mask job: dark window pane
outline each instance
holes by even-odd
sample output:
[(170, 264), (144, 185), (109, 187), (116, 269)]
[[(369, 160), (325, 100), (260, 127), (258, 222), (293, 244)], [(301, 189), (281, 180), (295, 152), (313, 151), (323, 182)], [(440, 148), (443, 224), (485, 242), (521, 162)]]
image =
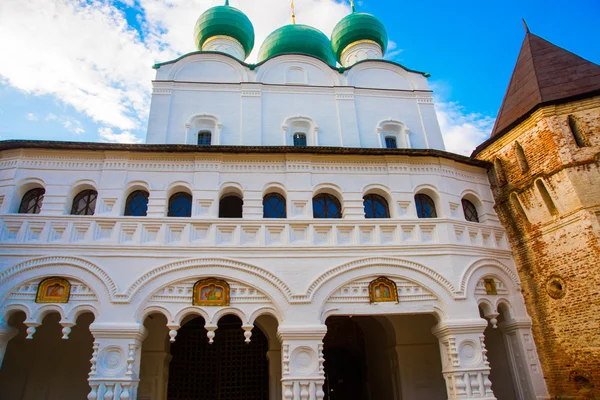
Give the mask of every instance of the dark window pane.
[(189, 194), (184, 192), (180, 192), (175, 194), (169, 199), (168, 217), (191, 217), (192, 196)]
[(474, 204), (468, 200), (464, 199), (462, 199), (462, 203), (464, 214), (465, 217), (467, 221), (475, 222), (479, 222), (479, 220), (477, 210)]
[(149, 193), (142, 190), (138, 190), (131, 193), (128, 197), (126, 201), (124, 216), (146, 216), (147, 214)]
[(389, 210), (387, 201), (381, 196), (373, 194), (370, 194), (364, 197), (364, 209), (366, 218), (390, 218)]
[(328, 194), (319, 194), (313, 198), (313, 218), (342, 218), (342, 210), (341, 205), (339, 201), (335, 196)]
[(417, 210), (417, 214), (419, 218), (437, 218), (437, 214), (434, 201), (428, 196), (424, 194), (417, 194), (415, 197), (415, 202)]
[(271, 193), (266, 195), (263, 199), (263, 218), (286, 218), (286, 201), (284, 197), (279, 194), (275, 193)]
[(220, 200), (219, 207), (219, 218), (243, 218), (243, 201), (240, 197), (233, 195), (224, 197)]
[(198, 135), (198, 145), (201, 146), (210, 146), (212, 143), (211, 138), (212, 140), (212, 137), (211, 132), (199, 132)]
[(389, 136), (384, 138), (386, 139), (385, 140), (386, 148), (390, 149), (394, 149), (397, 148), (397, 141), (395, 137)]
[(294, 139), (294, 146), (297, 147), (305, 147), (307, 146), (307, 142), (306, 135), (296, 133), (298, 134), (294, 134), (293, 141)]
[(97, 197), (97, 192), (94, 190), (84, 190), (77, 195), (74, 199), (72, 204), (71, 215), (94, 215)]
[(41, 210), (42, 205), (45, 193), (45, 188), (37, 188), (27, 191), (21, 201), (18, 213), (29, 214), (39, 214)]

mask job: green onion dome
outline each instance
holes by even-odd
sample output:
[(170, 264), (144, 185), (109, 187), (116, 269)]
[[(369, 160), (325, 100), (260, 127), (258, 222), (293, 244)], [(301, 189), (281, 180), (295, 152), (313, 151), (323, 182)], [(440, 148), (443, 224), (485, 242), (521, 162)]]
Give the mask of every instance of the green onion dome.
[(370, 14), (353, 12), (341, 20), (336, 26), (333, 31), (331, 39), (333, 53), (338, 61), (340, 61), (342, 53), (348, 46), (356, 42), (368, 40), (376, 43), (380, 45), (384, 55), (387, 47), (388, 39), (386, 30), (382, 22), (377, 18)]
[(254, 41), (255, 37), (253, 25), (246, 15), (236, 8), (229, 6), (228, 2), (223, 6), (217, 6), (209, 9), (201, 15), (197, 21), (195, 28), (195, 43), (200, 51), (207, 40), (216, 36), (228, 36), (233, 38), (241, 44), (247, 57), (251, 52), (254, 46)]
[(261, 46), (258, 57), (258, 61), (262, 62), (278, 55), (287, 54), (302, 54), (315, 57), (332, 66), (336, 65), (332, 51), (330, 42), (326, 35), (317, 29), (306, 25), (298, 24), (293, 24), (284, 26), (276, 30), (269, 35)]

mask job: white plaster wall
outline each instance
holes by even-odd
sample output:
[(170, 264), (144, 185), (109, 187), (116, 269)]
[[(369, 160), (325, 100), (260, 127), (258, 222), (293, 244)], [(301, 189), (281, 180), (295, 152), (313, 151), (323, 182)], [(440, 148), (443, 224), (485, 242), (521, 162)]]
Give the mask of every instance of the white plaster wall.
[(392, 118), (402, 122), (411, 132), (411, 147), (445, 149), (436, 115), (420, 103), (425, 101), (433, 111), (433, 103), (426, 79), (421, 74), (409, 72), (401, 67), (384, 61), (373, 60), (360, 63), (342, 73), (311, 57), (296, 55), (279, 56), (251, 70), (226, 55), (194, 53), (158, 69), (153, 91), (147, 138), (147, 143), (164, 143), (181, 144), (186, 143), (185, 123), (196, 114), (208, 114), (218, 118), (223, 127), (220, 145), (283, 145), (281, 126), (286, 118), (300, 115), (312, 119), (320, 129), (318, 146), (382, 147), (381, 143), (371, 141), (379, 121)]

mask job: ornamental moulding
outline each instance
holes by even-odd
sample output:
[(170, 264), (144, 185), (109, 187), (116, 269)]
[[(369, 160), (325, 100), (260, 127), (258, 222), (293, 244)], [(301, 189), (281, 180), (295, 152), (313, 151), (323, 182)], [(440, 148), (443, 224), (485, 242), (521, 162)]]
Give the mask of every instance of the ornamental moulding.
[(464, 299), (468, 297), (466, 291), (471, 280), (476, 271), (485, 267), (490, 267), (501, 270), (509, 279), (513, 284), (515, 289), (519, 289), (521, 283), (519, 277), (505, 265), (497, 260), (487, 258), (485, 259), (481, 259), (474, 262), (463, 272), (461, 279), (460, 290), (456, 294), (456, 299)]

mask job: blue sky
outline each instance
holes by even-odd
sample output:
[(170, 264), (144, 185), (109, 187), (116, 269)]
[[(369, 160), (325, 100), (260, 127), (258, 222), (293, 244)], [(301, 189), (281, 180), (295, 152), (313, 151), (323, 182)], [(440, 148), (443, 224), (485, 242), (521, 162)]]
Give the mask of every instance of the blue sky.
[[(154, 62), (167, 60), (194, 49), (192, 36), (195, 19), (206, 9), (222, 2), (215, 0), (1, 0), (0, 5), (0, 117), (0, 138), (124, 142), (144, 142)], [(532, 32), (593, 62), (600, 63), (600, 31), (597, 27), (600, 19), (600, 2), (593, 0), (572, 1), (567, 9), (564, 1), (444, 1), (412, 2), (364, 0), (357, 3), (357, 9), (377, 15), (386, 24), (391, 42), (388, 57), (410, 68), (430, 72), (441, 126), (449, 150), (466, 154), (488, 135), (499, 107), (524, 36), (521, 18), (525, 18)], [(254, 24), (257, 35), (256, 51), (268, 33), (289, 21), (289, 0), (231, 0), (232, 4), (246, 12)], [(336, 22), (349, 11), (349, 3), (332, 0), (296, 0), (298, 22), (312, 25), (329, 34)]]

